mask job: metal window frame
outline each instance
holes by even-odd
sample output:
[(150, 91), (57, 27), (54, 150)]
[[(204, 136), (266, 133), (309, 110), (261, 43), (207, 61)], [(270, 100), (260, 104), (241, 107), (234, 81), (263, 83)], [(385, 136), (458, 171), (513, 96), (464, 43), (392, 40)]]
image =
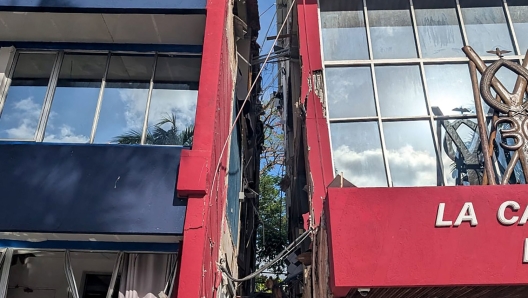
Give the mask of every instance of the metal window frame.
[(157, 53), (159, 52), (140, 52), (106, 51), (74, 50), (54, 50), (16, 49), (7, 77), (9, 80), (4, 91), (0, 96), (0, 116), (1, 116), (16, 67), (21, 54), (45, 54), (56, 55), (43, 102), (35, 133), (33, 139), (0, 139), (0, 142), (4, 141), (9, 142), (44, 142), (45, 134), (50, 115), (56, 89), (65, 55), (70, 54), (83, 54), (96, 55), (107, 54), (105, 70), (102, 78), (95, 111), (90, 132), (89, 141), (89, 145), (94, 143), (99, 121), (110, 64), (111, 58), (114, 56), (128, 55), (133, 56), (153, 56), (153, 63), (147, 98), (144, 123), (142, 128), (141, 145), (145, 145), (148, 132), (148, 123), (149, 113), (154, 86), (158, 60), (159, 57), (190, 58), (202, 58), (202, 55), (181, 55), (181, 53), (175, 55), (169, 52)]
[[(442, 185), (447, 185), (443, 166), (442, 145), (439, 140), (441, 136), (437, 131), (437, 120), (477, 119), (475, 114), (436, 116), (432, 111), (425, 69), (425, 65), (438, 64), (442, 65), (465, 63), (469, 62), (468, 57), (454, 57), (424, 58), (422, 54), (420, 39), (413, 0), (409, 0), (409, 9), (418, 58), (390, 59), (374, 59), (373, 53), (368, 11), (367, 0), (363, 0), (363, 11), (369, 56), (369, 60), (334, 60), (328, 61), (324, 60), (323, 39), (320, 35), (321, 46), (321, 57), (323, 57), (323, 70), (326, 74), (326, 68), (333, 68), (361, 66), (370, 66), (376, 112), (376, 116), (341, 118), (333, 118), (327, 117), (329, 131), (331, 136), (330, 125), (334, 123), (346, 123), (377, 122), (380, 139), (383, 160), (385, 165), (385, 172), (388, 186), (392, 188), (392, 175), (387, 156), (387, 151), (384, 133), (383, 124), (387, 122), (406, 121), (429, 121), (436, 157), (437, 165), (442, 176)], [(376, 79), (375, 66), (381, 65), (415, 65), (419, 66), (427, 111), (427, 115), (423, 115), (404, 117), (383, 117), (380, 113), (378, 90)], [(520, 51), (516, 32), (512, 20), (507, 0), (502, 0), (502, 6), (515, 53), (502, 59), (521, 61), (524, 57)], [(458, 23), (464, 46), (468, 46), (468, 39), (461, 7), (459, 0), (452, 0), (458, 19)], [(485, 56), (481, 58), (486, 62), (493, 62), (500, 58), (493, 56)], [(326, 76), (324, 76), (325, 84), (325, 107), (329, 109), (327, 97)], [(321, 12), (318, 8), (319, 26), (320, 32), (322, 32)], [(332, 152), (332, 162), (335, 173), (335, 166)]]
[(0, 262), (0, 271), (0, 298), (6, 298), (7, 294), (7, 292), (8, 280), (11, 266), (11, 262), (14, 250), (11, 248), (5, 248), (0, 256), (1, 256), (0, 261), (4, 260), (2, 261), (4, 262)]

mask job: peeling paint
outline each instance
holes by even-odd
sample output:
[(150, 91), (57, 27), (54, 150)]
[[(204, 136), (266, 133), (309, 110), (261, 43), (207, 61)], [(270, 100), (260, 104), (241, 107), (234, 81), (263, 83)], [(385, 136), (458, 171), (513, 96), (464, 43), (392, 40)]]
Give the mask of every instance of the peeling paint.
[(318, 97), (321, 104), (324, 119), (325, 118), (327, 118), (327, 111), (324, 99), (324, 85), (323, 74), (322, 70), (321, 70), (314, 71), (313, 77), (314, 94)]

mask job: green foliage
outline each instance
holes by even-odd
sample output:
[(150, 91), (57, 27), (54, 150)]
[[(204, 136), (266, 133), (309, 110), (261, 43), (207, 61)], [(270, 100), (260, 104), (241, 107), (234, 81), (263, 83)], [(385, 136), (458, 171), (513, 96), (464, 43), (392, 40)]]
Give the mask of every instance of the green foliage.
[(271, 290), (266, 288), (266, 280), (269, 278), (263, 275), (260, 275), (255, 278), (255, 291), (259, 293), (261, 293), (266, 292), (271, 293)]
[[(275, 174), (268, 172), (263, 172), (260, 177), (260, 189), (259, 212), (259, 217), (261, 221), (257, 234), (257, 264), (263, 264), (268, 262), (275, 258), (286, 246), (288, 242), (287, 235), (287, 221), (285, 209), (281, 195), (279, 185), (281, 177)], [(284, 264), (280, 261), (269, 269), (278, 275), (284, 272)]]
[[(182, 131), (178, 130), (176, 122), (176, 116), (167, 114), (161, 121), (155, 124), (152, 131), (150, 129), (147, 131), (146, 144), (157, 145), (176, 145), (191, 146), (192, 144), (194, 132), (194, 126), (189, 126)], [(141, 132), (132, 130), (122, 135), (115, 137), (113, 141), (119, 144), (141, 144)], [(168, 128), (163, 128), (164, 124), (169, 124)]]

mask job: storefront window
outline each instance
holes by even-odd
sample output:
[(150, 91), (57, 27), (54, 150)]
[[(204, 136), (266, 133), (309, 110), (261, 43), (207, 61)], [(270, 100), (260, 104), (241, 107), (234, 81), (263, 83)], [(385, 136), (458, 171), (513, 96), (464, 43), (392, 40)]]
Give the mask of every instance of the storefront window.
[(0, 113), (0, 140), (14, 140), (65, 143), (176, 145), (191, 146), (193, 137), (198, 85), (201, 61), (200, 57), (159, 54), (146, 54), (70, 52), (19, 52), (16, 57), (11, 85), (4, 100), (3, 109)]
[[(358, 1), (336, 0), (320, 0), (322, 48), (324, 54), (325, 94), (330, 127), (335, 173), (344, 173), (346, 178), (359, 187), (392, 186), (470, 185), (482, 182), (482, 158), (473, 91), (467, 58), (461, 47), (469, 45), (489, 64), (497, 60), (496, 49), (509, 51), (503, 58), (518, 63), (528, 48), (528, 35), (524, 34), (528, 29), (528, 2), (520, 0), (399, 0), (393, 1), (371, 0)], [(503, 67), (496, 76), (511, 93), (518, 76)], [(336, 16), (347, 15), (347, 29), (337, 33), (329, 29), (337, 26)], [(496, 167), (500, 171), (507, 163), (507, 155), (498, 152)], [(484, 115), (491, 121), (492, 110), (482, 101)]]

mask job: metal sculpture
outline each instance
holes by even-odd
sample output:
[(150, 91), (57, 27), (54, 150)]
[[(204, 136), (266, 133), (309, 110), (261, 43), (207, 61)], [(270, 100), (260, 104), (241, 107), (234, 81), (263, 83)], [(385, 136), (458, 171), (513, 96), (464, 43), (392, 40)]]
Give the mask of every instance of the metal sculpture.
[[(503, 59), (503, 54), (509, 52), (498, 49), (492, 52), (500, 58), (487, 68), (483, 60), (477, 55), (471, 47), (467, 46), (462, 49), (470, 60), (470, 70), (477, 113), (479, 130), (483, 145), (482, 147), (484, 156), (485, 172), (483, 179), (483, 184), (496, 184), (496, 174), (492, 167), (492, 160), (494, 149), (494, 140), (498, 129), (501, 136), (500, 146), (506, 151), (511, 152), (511, 158), (502, 174), (499, 184), (509, 184), (515, 167), (520, 162), (525, 180), (528, 181), (528, 101), (524, 101), (527, 90), (528, 72), (526, 68), (528, 64), (528, 51), (522, 65)], [(501, 67), (505, 67), (517, 74), (518, 78), (513, 91), (511, 94), (495, 76)], [(491, 133), (488, 138), (486, 119), (482, 107), (480, 96), (494, 111), (491, 128)], [(477, 79), (477, 70), (483, 75), (479, 86)], [(492, 87), (497, 95), (493, 96), (491, 91)]]
[[(446, 136), (443, 143), (444, 149), (448, 157), (455, 162), (455, 168), (457, 171), (456, 185), (463, 185), (465, 181), (471, 185), (478, 185), (482, 183), (484, 166), (482, 153), (480, 143), (480, 138), (478, 135), (478, 124), (468, 119), (459, 119), (452, 123), (448, 121), (441, 121), (441, 124), (444, 128), (446, 132)], [(465, 125), (475, 134), (473, 134), (476, 138), (476, 145), (468, 147), (457, 132), (461, 125)], [(455, 146), (457, 150), (455, 152)]]

